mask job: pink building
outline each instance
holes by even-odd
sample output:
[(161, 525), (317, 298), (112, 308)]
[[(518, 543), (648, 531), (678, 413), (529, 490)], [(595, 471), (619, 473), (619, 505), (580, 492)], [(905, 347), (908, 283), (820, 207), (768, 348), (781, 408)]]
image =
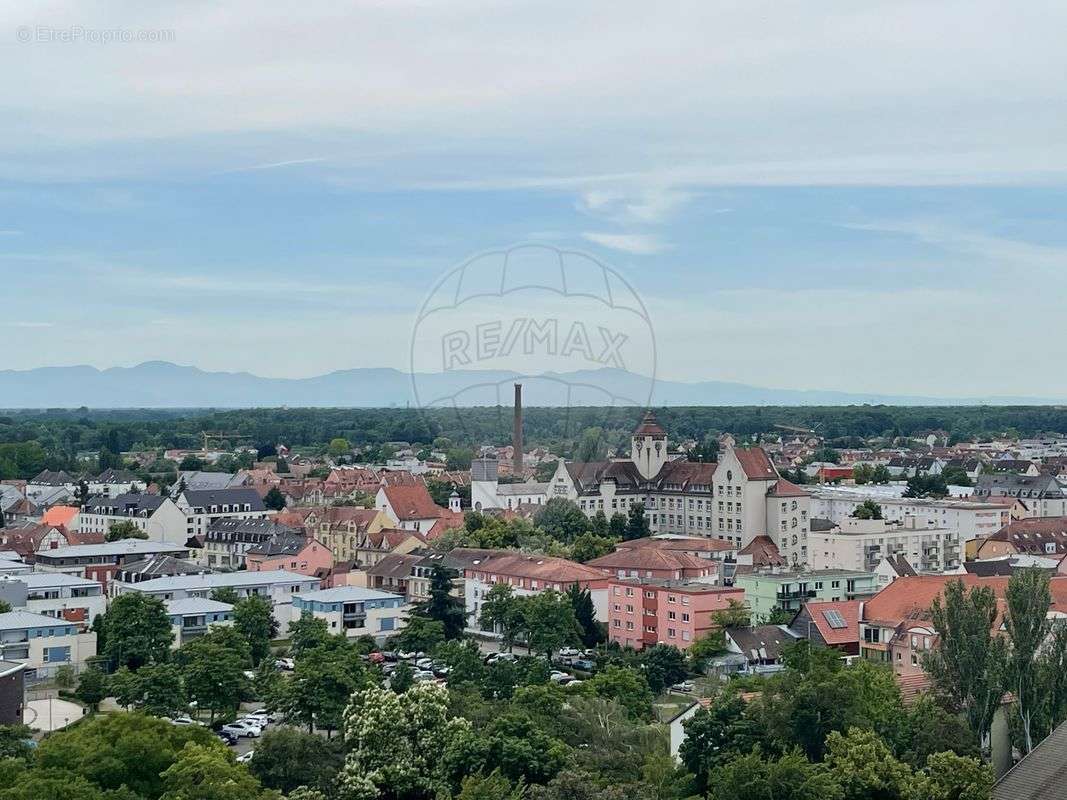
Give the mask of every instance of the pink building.
[(608, 634), (611, 641), (637, 650), (660, 643), (672, 645), (684, 650), (697, 640), (708, 634), (715, 626), (712, 619), (712, 612), (728, 608), (730, 600), (744, 603), (744, 590), (740, 588), (726, 588), (698, 581), (614, 578), (608, 584)]
[(323, 577), (327, 575), (333, 565), (333, 553), (316, 539), (293, 533), (276, 534), (269, 540), (248, 550), (245, 555), (246, 570), (253, 571), (285, 570), (303, 575)]

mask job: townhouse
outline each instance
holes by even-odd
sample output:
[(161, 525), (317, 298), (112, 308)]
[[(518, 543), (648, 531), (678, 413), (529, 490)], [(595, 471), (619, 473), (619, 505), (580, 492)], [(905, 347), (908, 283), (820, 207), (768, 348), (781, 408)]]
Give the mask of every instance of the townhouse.
[(409, 608), (404, 597), (393, 593), (351, 586), (333, 588), (299, 593), (292, 597), (292, 619), (298, 619), (305, 613), (325, 621), (331, 633), (343, 634), (350, 637), (369, 635), (380, 643), (404, 627)]
[(231, 626), (233, 622), (233, 605), (201, 597), (188, 597), (164, 601), (165, 611), (170, 621), (172, 633), (172, 649), (176, 649), (204, 635), (217, 626)]
[(653, 547), (637, 547), (620, 549), (599, 558), (588, 561), (585, 565), (601, 570), (610, 575), (621, 578), (631, 577), (670, 580), (688, 580), (715, 583), (718, 579), (717, 563), (713, 560), (697, 558), (687, 553), (660, 549)]
[(138, 592), (158, 597), (165, 601), (188, 598), (210, 599), (216, 589), (233, 589), (239, 598), (255, 595), (263, 597), (271, 603), (273, 616), (279, 625), (279, 635), (285, 637), (292, 614), (292, 598), (295, 594), (316, 591), (320, 584), (319, 579), (283, 570), (257, 572), (208, 573), (193, 575), (177, 575), (132, 583), (113, 582), (112, 590), (114, 595), (130, 592)]
[(13, 552), (28, 563), (35, 561), (38, 553), (47, 552), (70, 545), (103, 542), (103, 534), (86, 534), (69, 530), (62, 526), (33, 522), (21, 522), (0, 529), (0, 551)]
[(698, 581), (633, 578), (611, 578), (608, 583), (607, 618), (609, 640), (622, 646), (638, 650), (661, 643), (672, 645), (684, 650), (717, 627), (713, 620), (714, 612), (729, 608), (731, 600), (743, 604), (746, 595), (742, 589), (721, 587)]
[(212, 524), (222, 519), (241, 520), (264, 519), (271, 515), (259, 494), (253, 489), (245, 487), (232, 487), (222, 489), (200, 490), (185, 489), (178, 494), (174, 502), (185, 519), (185, 532), (186, 538), (205, 535)]
[(1028, 518), (1011, 522), (979, 543), (977, 547), (976, 557), (981, 560), (997, 558), (1012, 555), (1024, 554), (1054, 557), (1061, 560), (1067, 553), (1067, 516)]
[(381, 510), (343, 506), (327, 506), (319, 508), (303, 508), (289, 509), (278, 516), (277, 520), (291, 527), (302, 526), (308, 535), (321, 542), (332, 551), (335, 562), (361, 560), (359, 549), (367, 547), (368, 537), (394, 525), (389, 517)]
[(382, 485), (376, 494), (375, 507), (384, 513), (392, 520), (394, 525), (404, 530), (410, 530), (424, 535), (428, 534), (447, 510), (436, 505), (424, 484), (417, 484), (400, 486)]
[(279, 570), (288, 570), (295, 573), (322, 578), (328, 574), (333, 564), (333, 556), (329, 549), (315, 539), (289, 531), (274, 535), (268, 540), (252, 547), (245, 554), (246, 569), (250, 571)]
[(133, 583), (156, 578), (177, 575), (197, 574), (214, 571), (192, 561), (165, 554), (155, 554), (133, 561), (123, 563), (114, 574), (114, 580), (125, 583)]
[(145, 533), (150, 541), (182, 545), (187, 540), (185, 515), (169, 497), (144, 493), (128, 493), (110, 497), (98, 496), (90, 498), (72, 523), (80, 533), (106, 535), (112, 526), (119, 523), (129, 522)]
[(77, 670), (85, 666), (86, 661), (96, 655), (96, 633), (91, 631), (83, 631), (73, 623), (43, 615), (19, 610), (0, 614), (0, 660), (25, 663), (25, 677), (27, 681), (41, 680), (53, 676), (60, 666), (71, 666)]
[(246, 563), (246, 557), (250, 550), (282, 535), (296, 535), (295, 531), (270, 519), (262, 518), (225, 518), (212, 520), (203, 536), (203, 550), (200, 560), (210, 568), (243, 569)]

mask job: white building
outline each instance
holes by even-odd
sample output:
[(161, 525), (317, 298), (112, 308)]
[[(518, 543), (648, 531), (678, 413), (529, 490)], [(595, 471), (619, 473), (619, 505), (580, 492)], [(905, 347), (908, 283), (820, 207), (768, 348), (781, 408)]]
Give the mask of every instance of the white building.
[(297, 620), (306, 612), (325, 621), (331, 633), (355, 637), (366, 635), (374, 636), (380, 643), (404, 627), (409, 606), (404, 597), (393, 593), (352, 586), (343, 586), (333, 588), (302, 593), (294, 596), (292, 602), (292, 619)]
[(218, 626), (231, 626), (233, 622), (233, 605), (205, 598), (195, 597), (187, 597), (179, 599), (165, 601), (166, 612), (171, 622), (172, 634), (172, 649), (176, 649), (189, 642), (209, 632), (211, 628)]
[(147, 486), (144, 481), (137, 478), (134, 474), (124, 470), (108, 469), (98, 475), (87, 480), (89, 495), (94, 496), (113, 497), (129, 493), (145, 492)]
[(99, 614), (105, 613), (107, 600), (100, 582), (82, 577), (54, 572), (29, 572), (22, 574), (0, 577), (0, 599), (6, 600), (13, 608), (58, 619), (88, 627)]
[(550, 482), (549, 496), (571, 499), (590, 517), (601, 511), (610, 518), (614, 513), (627, 513), (632, 504), (643, 503), (652, 533), (670, 533), (722, 539), (743, 548), (756, 536), (768, 535), (790, 563), (804, 564), (807, 557), (807, 533), (810, 527), (810, 498), (807, 491), (779, 477), (765, 451), (758, 447), (735, 448), (727, 440), (716, 463), (694, 463), (669, 456), (667, 435), (650, 410), (632, 435), (630, 457), (590, 463), (560, 462)]
[(499, 484), (499, 461), (494, 458), (480, 458), (472, 461), (471, 468), (471, 505), (474, 510), (479, 511), (491, 509), (514, 509), (522, 505), (542, 505), (547, 502), (550, 484), (529, 482)]
[(887, 521), (905, 523), (908, 519), (915, 520), (915, 527), (942, 528), (954, 532), (962, 542), (991, 535), (1010, 522), (1010, 508), (998, 503), (983, 502), (979, 500), (907, 498), (892, 495), (878, 487), (857, 486), (828, 488), (812, 487), (811, 516), (843, 525), (861, 504), (869, 499), (881, 506), (883, 516)]
[(157, 555), (169, 555), (179, 558), (188, 558), (188, 549), (182, 546), (136, 539), (126, 539), (120, 541), (67, 546), (40, 552), (35, 555), (35, 570), (41, 572), (58, 572), (88, 578), (99, 582), (106, 590), (109, 580), (123, 565)]
[(265, 571), (197, 574), (168, 576), (135, 583), (112, 582), (112, 590), (115, 595), (133, 591), (155, 596), (165, 601), (188, 598), (210, 599), (214, 589), (229, 588), (234, 590), (239, 598), (254, 595), (262, 596), (272, 604), (274, 617), (279, 625), (279, 635), (285, 637), (292, 614), (292, 599), (294, 595), (318, 590), (320, 579), (282, 570)]
[(924, 572), (940, 572), (956, 568), (961, 562), (961, 545), (958, 533), (949, 529), (919, 526), (915, 517), (909, 517), (903, 522), (881, 520), (848, 518), (842, 526), (823, 531), (813, 531), (809, 534), (811, 567), (815, 570), (841, 569), (868, 572), (874, 572), (884, 558), (902, 556), (917, 570)]
[(13, 611), (0, 614), (0, 660), (25, 662), (27, 680), (49, 677), (61, 666), (71, 666), (78, 670), (85, 665), (86, 660), (96, 655), (96, 635), (93, 631), (81, 632), (76, 624), (24, 611)]
[(218, 490), (184, 490), (177, 496), (175, 503), (180, 512), (184, 515), (186, 540), (192, 536), (205, 534), (212, 522), (224, 519), (235, 519), (242, 520), (267, 518), (270, 514), (257, 490), (247, 487), (232, 487)]
[(144, 493), (91, 497), (74, 519), (73, 525), (80, 533), (97, 533), (106, 535), (112, 525), (129, 521), (147, 534), (149, 541), (177, 544), (184, 544), (187, 539), (185, 515), (170, 498)]

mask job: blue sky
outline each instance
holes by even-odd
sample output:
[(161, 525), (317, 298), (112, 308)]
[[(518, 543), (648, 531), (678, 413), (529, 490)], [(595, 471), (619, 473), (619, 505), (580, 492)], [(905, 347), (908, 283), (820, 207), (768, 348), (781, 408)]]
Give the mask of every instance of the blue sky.
[[(622, 274), (645, 302), (656, 334), (660, 375), (681, 380), (721, 379), (774, 387), (940, 395), (994, 394), (1067, 395), (1067, 375), (1056, 369), (1067, 266), (1067, 123), (1062, 5), (1034, 5), (1028, 15), (995, 3), (825, 3), (677, 3), (666, 9), (628, 4), (398, 2), (306, 5), (299, 21), (256, 3), (159, 5), (126, 12), (73, 2), (0, 10), (0, 68), (9, 79), (0, 104), (1, 369), (83, 363), (106, 367), (156, 359), (277, 376), (303, 376), (358, 366), (407, 366), (407, 338), (420, 303), (439, 276), (474, 253), (527, 240), (587, 251)], [(90, 42), (83, 31), (169, 32), (164, 42)], [(82, 41), (58, 42), (50, 31), (81, 27)], [(32, 42), (15, 40), (22, 26), (33, 31)]]

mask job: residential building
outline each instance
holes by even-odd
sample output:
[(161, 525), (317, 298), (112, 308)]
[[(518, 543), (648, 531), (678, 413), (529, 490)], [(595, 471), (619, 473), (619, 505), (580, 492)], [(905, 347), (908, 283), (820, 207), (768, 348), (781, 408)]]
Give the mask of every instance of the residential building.
[(499, 461), (495, 458), (477, 458), (471, 462), (471, 507), (478, 511), (494, 509), (516, 509), (521, 505), (543, 505), (548, 500), (548, 491), (550, 484), (533, 482), (499, 483)]
[(1010, 555), (1024, 554), (1062, 557), (1067, 554), (1067, 515), (1056, 517), (1035, 517), (1012, 522), (988, 537), (977, 546), (976, 559), (985, 560)]
[(902, 554), (883, 557), (873, 569), (878, 578), (878, 583), (880, 587), (885, 585), (900, 577), (912, 576), (918, 574), (907, 558)]
[(114, 576), (114, 580), (125, 583), (133, 583), (156, 578), (177, 575), (197, 574), (214, 571), (192, 561), (164, 554), (155, 554), (139, 560), (125, 563), (117, 570)]
[(1067, 780), (1067, 722), (1060, 724), (1049, 736), (1037, 743), (1034, 748), (997, 780), (992, 789), (991, 800), (1059, 800), (1063, 795)]
[(662, 643), (685, 649), (716, 627), (711, 616), (714, 612), (728, 608), (731, 600), (737, 603), (744, 603), (744, 593), (741, 589), (720, 587), (697, 581), (682, 580), (678, 581), (634, 578), (611, 578), (607, 590), (607, 620), (609, 640), (636, 650)]
[(174, 502), (185, 518), (185, 538), (206, 534), (212, 523), (225, 519), (247, 520), (267, 518), (270, 514), (259, 494), (253, 488), (241, 487), (232, 487), (223, 489), (205, 490), (196, 490), (186, 489), (179, 493)]
[(425, 535), (436, 525), (439, 519), (446, 510), (436, 505), (424, 484), (418, 484), (399, 486), (382, 485), (377, 492), (375, 504), (377, 509), (383, 512), (392, 520), (394, 525), (404, 530), (410, 530)]
[(166, 613), (170, 621), (173, 637), (171, 647), (176, 649), (187, 643), (208, 633), (211, 628), (218, 626), (229, 626), (233, 624), (233, 605), (201, 597), (186, 597), (164, 601)]
[(273, 616), (279, 625), (279, 635), (285, 637), (292, 614), (292, 595), (318, 590), (319, 579), (282, 570), (259, 572), (247, 572), (213, 573), (193, 575), (177, 575), (132, 583), (113, 583), (112, 592), (116, 595), (134, 591), (158, 597), (165, 601), (186, 598), (210, 598), (215, 589), (232, 588), (240, 598), (255, 595), (262, 596), (272, 604)]
[(18, 661), (6, 661), (0, 660), (0, 726), (11, 726), (24, 724), (25, 695), (25, 663)]
[(367, 588), (394, 593), (406, 597), (409, 602), (418, 602), (428, 597), (429, 579), (422, 581), (423, 591), (418, 590), (420, 583), (416, 578), (416, 572), (426, 557), (426, 553), (417, 551), (409, 554), (394, 553), (386, 555), (376, 564), (365, 571)]
[(735, 544), (723, 540), (673, 534), (660, 534), (653, 536), (618, 542), (615, 550), (632, 549), (643, 547), (648, 547), (668, 552), (684, 553), (693, 557), (721, 562), (734, 560), (739, 550)]
[(783, 668), (782, 659), (784, 648), (799, 639), (786, 625), (757, 625), (750, 627), (740, 627), (728, 628), (724, 631), (727, 652), (740, 657), (737, 672), (744, 674), (769, 674), (779, 671)]
[(55, 495), (55, 490), (60, 489), (64, 490), (70, 498), (76, 494), (78, 487), (78, 480), (67, 472), (61, 470), (57, 471), (45, 470), (27, 481), (25, 492), (26, 497), (39, 505), (44, 504), (38, 501)]
[(1028, 475), (1006, 474), (983, 475), (978, 478), (973, 495), (976, 499), (994, 497), (1013, 497), (1023, 502), (1029, 511), (1029, 516), (1038, 517), (1056, 517), (1067, 516), (1067, 491), (1051, 474)]
[(691, 580), (712, 583), (718, 582), (717, 562), (710, 559), (697, 558), (684, 552), (665, 550), (647, 546), (641, 547), (619, 549), (612, 553), (586, 562), (587, 566), (593, 567), (615, 577), (652, 578), (666, 580)]
[(204, 546), (201, 560), (209, 567), (218, 568), (241, 569), (245, 567), (247, 553), (252, 549), (282, 535), (296, 535), (295, 531), (271, 519), (261, 518), (225, 518), (212, 521), (204, 534)]
[(129, 471), (110, 468), (87, 480), (88, 491), (91, 496), (112, 497), (132, 493), (146, 492), (147, 484)]
[(495, 584), (504, 583), (511, 585), (516, 596), (531, 596), (549, 589), (563, 592), (576, 584), (582, 589), (589, 589), (598, 621), (607, 621), (607, 589), (609, 578), (603, 571), (561, 558), (526, 554), (517, 551), (456, 548), (448, 555), (463, 562), (462, 573), (464, 578), (465, 602), (469, 625), (476, 626), (485, 595)]
[(87, 628), (99, 614), (105, 613), (107, 600), (103, 588), (97, 581), (82, 577), (53, 572), (31, 572), (17, 575), (0, 577), (0, 598), (6, 601), (13, 608), (64, 620)]
[(360, 508), (348, 506), (326, 506), (313, 508), (289, 509), (278, 516), (276, 520), (293, 528), (298, 519), (308, 535), (315, 538), (331, 550), (335, 561), (363, 561), (359, 551), (367, 546), (368, 538), (384, 529), (393, 527), (393, 522), (385, 513), (377, 509)]
[(246, 569), (250, 571), (277, 570), (282, 569), (305, 575), (323, 578), (328, 574), (333, 564), (333, 556), (329, 549), (317, 540), (291, 531), (276, 534), (268, 540), (252, 547), (245, 554)]
[(58, 548), (75, 544), (102, 542), (104, 537), (100, 534), (86, 534), (69, 530), (62, 526), (27, 521), (0, 528), (0, 551), (14, 553), (30, 564), (35, 561), (37, 554), (54, 550)]
[(169, 497), (144, 493), (134, 493), (109, 497), (99, 496), (89, 498), (73, 523), (80, 533), (106, 535), (112, 526), (119, 523), (130, 522), (147, 534), (149, 541), (182, 544), (187, 540), (185, 515)]
[(836, 648), (846, 655), (859, 655), (859, 622), (863, 600), (843, 600), (841, 601), (813, 601), (805, 603), (791, 622), (789, 627), (793, 634), (818, 646)]
[(183, 492), (187, 490), (194, 491), (214, 491), (243, 486), (245, 479), (237, 475), (228, 473), (218, 472), (190, 471), (179, 471), (177, 481), (171, 486), (169, 494), (175, 499)]
[(727, 440), (716, 464), (690, 462), (670, 455), (666, 433), (649, 410), (632, 435), (630, 457), (590, 463), (561, 462), (551, 480), (549, 495), (573, 500), (587, 515), (625, 513), (635, 503), (643, 503), (653, 533), (672, 533), (722, 539), (743, 548), (756, 535), (770, 535), (790, 564), (803, 565), (806, 561), (810, 498), (806, 490), (780, 478), (762, 448), (736, 448)]
[(292, 619), (298, 619), (304, 612), (325, 620), (331, 633), (355, 637), (366, 635), (372, 636), (380, 643), (405, 626), (408, 608), (405, 598), (393, 593), (351, 586), (305, 592), (292, 596)]
[(980, 500), (949, 498), (907, 498), (890, 495), (880, 487), (858, 486), (854, 487), (812, 487), (811, 515), (815, 518), (828, 520), (838, 525), (844, 525), (858, 507), (868, 500), (876, 503), (881, 507), (882, 515), (887, 521), (907, 524), (909, 520), (915, 520), (915, 527), (941, 528), (954, 532), (961, 544), (973, 539), (987, 536), (1010, 522), (1011, 508), (988, 499)]
[(0, 658), (4, 661), (19, 661), (25, 663), (25, 680), (30, 681), (51, 677), (60, 666), (70, 666), (80, 670), (88, 659), (96, 655), (96, 633), (91, 631), (82, 631), (73, 623), (47, 616), (23, 611), (12, 611), (0, 614)]
[(873, 595), (878, 591), (877, 576), (873, 573), (840, 569), (803, 572), (799, 573), (781, 570), (764, 571), (735, 575), (734, 586), (744, 590), (746, 602), (754, 619), (766, 618), (776, 607), (792, 613), (798, 611), (804, 603), (814, 600), (835, 601), (860, 598)]
[(916, 517), (907, 517), (902, 524), (882, 519), (858, 519), (849, 517), (831, 530), (809, 532), (809, 562), (813, 570), (840, 569), (873, 572), (884, 557), (903, 556), (921, 571), (938, 572), (957, 567), (961, 561), (959, 535), (949, 529), (918, 527)]
[(122, 566), (151, 556), (164, 554), (186, 559), (189, 550), (182, 546), (135, 539), (95, 544), (72, 545), (38, 553), (35, 560), (35, 570), (45, 572), (58, 572), (87, 578), (97, 581), (107, 592), (109, 581)]

